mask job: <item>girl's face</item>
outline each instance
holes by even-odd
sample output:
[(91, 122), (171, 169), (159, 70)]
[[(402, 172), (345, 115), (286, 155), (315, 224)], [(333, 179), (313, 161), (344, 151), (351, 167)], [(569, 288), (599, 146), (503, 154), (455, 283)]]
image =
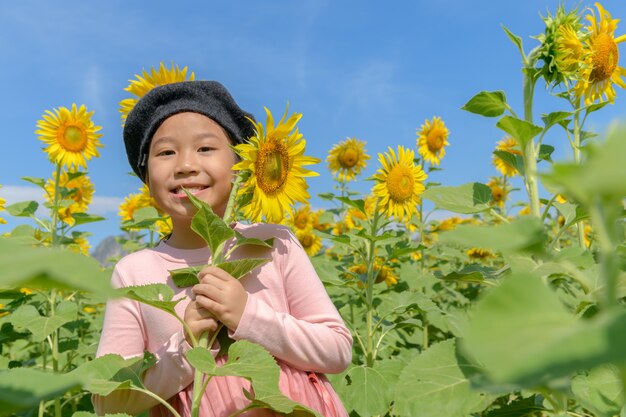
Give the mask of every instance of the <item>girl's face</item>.
[(174, 227), (181, 221), (188, 223), (196, 210), (183, 191), (182, 187), (187, 189), (200, 199), (208, 203), (216, 214), (223, 218), (229, 195), (233, 178), (232, 167), (236, 160), (235, 154), (229, 146), (230, 142), (226, 133), (220, 125), (208, 117), (197, 113), (186, 112), (173, 115), (165, 120), (156, 131), (151, 141), (148, 158), (148, 185), (152, 196), (160, 208), (172, 217)]

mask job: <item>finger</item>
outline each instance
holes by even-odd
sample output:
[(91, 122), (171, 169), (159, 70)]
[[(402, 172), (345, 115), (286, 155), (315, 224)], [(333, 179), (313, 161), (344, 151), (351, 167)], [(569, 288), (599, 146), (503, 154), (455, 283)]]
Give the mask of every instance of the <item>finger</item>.
[(223, 306), (217, 301), (203, 295), (198, 295), (196, 301), (200, 306), (206, 309), (211, 313), (218, 316), (223, 310)]
[(213, 266), (203, 269), (199, 274), (199, 279), (201, 273), (203, 277), (204, 276), (207, 275), (211, 275), (223, 281), (227, 281), (232, 280), (235, 278), (227, 272), (220, 268)]

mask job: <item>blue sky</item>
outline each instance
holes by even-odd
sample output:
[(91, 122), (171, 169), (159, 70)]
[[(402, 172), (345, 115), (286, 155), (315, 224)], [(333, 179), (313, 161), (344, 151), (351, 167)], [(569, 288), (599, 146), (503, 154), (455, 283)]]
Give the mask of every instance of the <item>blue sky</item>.
[[(49, 178), (53, 169), (33, 131), (44, 110), (76, 103), (94, 111), (93, 121), (103, 129), (101, 157), (90, 161), (89, 174), (97, 189), (92, 211), (107, 217), (107, 221), (79, 228), (91, 232), (94, 247), (105, 236), (119, 233), (117, 207), (125, 195), (136, 192), (141, 184), (130, 172), (123, 147), (118, 102), (131, 96), (123, 90), (135, 75), (163, 63), (189, 67), (198, 78), (222, 81), (242, 107), (264, 120), (264, 105), (280, 116), (289, 101), (291, 110), (304, 113), (299, 126), (307, 141), (308, 154), (323, 159), (334, 144), (351, 136), (365, 141), (372, 160), (363, 178), (377, 170), (376, 155), (397, 144), (415, 148), (416, 132), (428, 117), (441, 116), (451, 132), (442, 171), (433, 172), (428, 180), (454, 186), (473, 181), (485, 182), (497, 173), (491, 162), (491, 151), (504, 134), (495, 127), (496, 120), (470, 114), (459, 108), (480, 90), (505, 90), (509, 103), (521, 114), (521, 79), (519, 54), (503, 32), (502, 24), (523, 38), (526, 51), (538, 44), (531, 36), (544, 31), (540, 15), (556, 9), (557, 1), (444, 0), (440, 1), (328, 1), (146, 2), (109, 0), (105, 2), (66, 1), (54, 2), (24, 0), (0, 4), (0, 92), (0, 111), (2, 154), (0, 166), (0, 196), (11, 202), (40, 198), (42, 194), (20, 178), (26, 176)], [(601, 134), (611, 122), (626, 117), (626, 91), (619, 90), (616, 103), (591, 116), (586, 127)], [(324, 207), (327, 203), (314, 196), (332, 190), (333, 180), (324, 161), (315, 168), (322, 175), (309, 181), (313, 206)], [(551, 111), (567, 110), (566, 104), (551, 97), (544, 87), (538, 84), (535, 102), (535, 117)], [(616, 18), (626, 18), (626, 2), (612, 0), (601, 3)], [(558, 156), (570, 155), (564, 135), (555, 135), (547, 142), (556, 147)], [(9, 225), (0, 226), (0, 233), (12, 229), (19, 221), (2, 212)], [(366, 193), (372, 184), (361, 180), (352, 188)], [(617, 36), (626, 33), (626, 23), (618, 25)], [(593, 6), (587, 0), (581, 7)]]

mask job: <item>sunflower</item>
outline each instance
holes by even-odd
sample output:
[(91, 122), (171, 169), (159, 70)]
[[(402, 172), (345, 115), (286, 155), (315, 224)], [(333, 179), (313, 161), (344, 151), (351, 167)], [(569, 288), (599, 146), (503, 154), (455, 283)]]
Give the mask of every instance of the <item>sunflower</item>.
[(143, 196), (140, 194), (131, 194), (124, 198), (124, 201), (120, 205), (118, 214), (121, 218), (122, 222), (131, 221), (135, 212), (141, 208), (145, 207), (145, 200), (143, 200)]
[(68, 249), (73, 252), (82, 254), (89, 257), (89, 251), (91, 247), (90, 242), (84, 237), (80, 236), (74, 238), (74, 242), (68, 245)]
[(372, 188), (372, 194), (380, 199), (378, 206), (389, 217), (395, 217), (399, 222), (409, 218), (417, 212), (417, 206), (420, 202), (420, 196), (425, 189), (423, 182), (427, 177), (422, 168), (414, 163), (414, 152), (398, 145), (398, 154), (389, 146), (389, 153), (379, 154), (379, 161), (382, 166), (373, 177), (378, 183)]
[(92, 201), (94, 192), (94, 186), (89, 177), (83, 172), (72, 170), (62, 170), (57, 181), (56, 173), (52, 173), (52, 178), (48, 180), (44, 186), (46, 193), (46, 199), (50, 204), (54, 204), (55, 198), (55, 184), (58, 180), (58, 185), (59, 193), (58, 200), (73, 200), (73, 203), (58, 209), (59, 218), (68, 225), (72, 226), (76, 223), (72, 214), (79, 213), (86, 213), (89, 205)]
[[(494, 165), (497, 169), (502, 175), (510, 177), (518, 174), (517, 168), (511, 165), (506, 161), (494, 153), (492, 157), (492, 161)], [(504, 151), (514, 155), (522, 155), (522, 153), (517, 145), (517, 141), (513, 138), (509, 137), (505, 137), (504, 139), (498, 142), (496, 147), (496, 151)]]
[[(5, 210), (5, 206), (6, 202), (3, 198), (0, 198), (0, 212), (4, 211)], [(0, 217), (0, 224), (6, 224), (6, 220)], [(1, 185), (0, 187), (1, 189)]]
[(298, 240), (301, 244), (305, 251), (309, 256), (313, 256), (317, 254), (321, 250), (322, 246), (322, 239), (317, 235), (310, 229), (306, 230), (300, 230), (296, 231), (296, 236)]
[(328, 223), (320, 223), (320, 219), (321, 217), (324, 212), (324, 210), (320, 209), (313, 212), (311, 214), (311, 221), (314, 229), (322, 231), (325, 231), (327, 230), (332, 226)]
[(103, 146), (98, 140), (103, 134), (96, 133), (102, 128), (94, 125), (91, 119), (93, 112), (88, 112), (84, 104), (77, 108), (76, 104), (72, 104), (71, 110), (64, 107), (60, 107), (52, 111), (46, 110), (41, 120), (36, 123), (38, 128), (35, 132), (44, 143), (48, 145), (44, 150), (48, 154), (51, 161), (56, 164), (62, 163), (67, 168), (82, 166), (86, 169), (86, 160), (99, 156), (97, 148)]
[(252, 221), (260, 221), (263, 215), (268, 222), (280, 223), (286, 214), (291, 216), (293, 202), (299, 202), (305, 204), (310, 197), (307, 191), (307, 185), (304, 177), (315, 176), (320, 174), (302, 167), (321, 162), (316, 158), (304, 156), (306, 141), (295, 126), (302, 115), (295, 112), (286, 120), (288, 109), (275, 127), (274, 119), (269, 109), (265, 108), (267, 114), (266, 127), (260, 122), (255, 123), (256, 133), (248, 142), (234, 146), (242, 160), (233, 166), (233, 170), (249, 171), (250, 176), (240, 189), (240, 196), (252, 195), (250, 202), (242, 208), (245, 217)]
[(589, 36), (585, 43), (585, 49), (589, 52), (580, 75), (580, 79), (574, 88), (574, 94), (579, 98), (584, 97), (584, 105), (589, 105), (596, 101), (605, 98), (610, 102), (614, 101), (616, 95), (613, 84), (617, 85), (622, 88), (626, 88), (626, 84), (621, 77), (626, 75), (626, 69), (617, 65), (619, 56), (617, 44), (626, 40), (626, 35), (622, 35), (615, 39), (614, 33), (617, 27), (618, 19), (612, 19), (610, 14), (598, 3), (594, 3), (598, 10), (598, 16), (589, 8), (591, 14), (587, 16)]
[(173, 224), (170, 216), (166, 216), (159, 220), (155, 223), (156, 228), (159, 235), (164, 237), (168, 236), (172, 233), (173, 229)]
[(439, 165), (441, 160), (445, 155), (445, 146), (449, 145), (447, 139), (450, 133), (441, 118), (434, 116), (432, 122), (426, 119), (418, 134), (417, 145), (419, 154), (423, 157), (424, 161), (429, 162), (434, 165)]
[(305, 205), (299, 207), (295, 209), (291, 215), (287, 217), (286, 222), (289, 227), (295, 232), (300, 231), (310, 231), (313, 227), (313, 216), (309, 205)]
[(337, 144), (330, 150), (327, 159), (332, 174), (336, 176), (340, 181), (345, 182), (355, 180), (357, 175), (366, 167), (366, 162), (370, 159), (369, 155), (365, 153), (364, 147), (366, 143), (355, 138), (349, 138), (344, 141)]
[(125, 99), (120, 102), (120, 107), (119, 111), (121, 114), (122, 123), (124, 123), (129, 113), (134, 107), (140, 98), (141, 98), (150, 90), (157, 86), (186, 81), (193, 81), (195, 78), (193, 71), (187, 79), (187, 66), (180, 70), (178, 66), (172, 65), (171, 69), (167, 69), (163, 63), (161, 63), (157, 72), (153, 67), (149, 73), (142, 69), (142, 76), (135, 74), (136, 80), (129, 80), (130, 84), (124, 90), (138, 97)]
[(153, 207), (161, 214), (163, 213), (152, 196), (151, 195), (149, 188), (147, 184), (143, 184), (140, 189), (139, 198), (139, 203), (141, 207)]
[(499, 207), (504, 207), (506, 201), (508, 197), (508, 190), (507, 188), (500, 179), (494, 178), (487, 183), (487, 186), (490, 187), (492, 195), (491, 204), (495, 205)]

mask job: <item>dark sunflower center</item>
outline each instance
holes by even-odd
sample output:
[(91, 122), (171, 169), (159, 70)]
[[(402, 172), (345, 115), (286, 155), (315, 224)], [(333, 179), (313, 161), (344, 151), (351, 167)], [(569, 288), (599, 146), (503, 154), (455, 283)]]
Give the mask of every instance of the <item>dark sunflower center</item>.
[(431, 152), (435, 153), (442, 149), (445, 143), (445, 139), (443, 133), (440, 129), (435, 128), (430, 131), (427, 137), (427, 147)]
[(257, 182), (260, 188), (267, 194), (274, 194), (285, 184), (289, 170), (289, 155), (284, 144), (273, 141), (262, 144), (255, 166), (257, 174)]
[(612, 36), (606, 33), (600, 33), (595, 40), (593, 47), (594, 50), (592, 59), (593, 67), (590, 77), (591, 82), (599, 82), (609, 79), (612, 75), (618, 63), (618, 48)]
[(358, 150), (353, 147), (347, 147), (342, 152), (339, 157), (339, 162), (342, 167), (348, 169), (354, 167), (358, 163), (359, 159), (359, 154)]

